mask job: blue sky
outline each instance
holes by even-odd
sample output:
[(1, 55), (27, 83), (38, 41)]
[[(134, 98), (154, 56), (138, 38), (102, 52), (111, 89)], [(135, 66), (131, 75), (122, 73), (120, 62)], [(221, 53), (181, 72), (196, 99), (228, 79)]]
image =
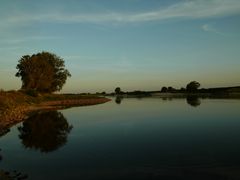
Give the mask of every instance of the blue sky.
[(203, 87), (228, 86), (236, 86), (240, 84), (240, 0), (234, 0), (113, 0), (44, 0), (40, 1), (22, 0), (1, 0), (0, 9), (0, 64), (0, 88), (7, 89), (18, 89), (22, 86), (20, 79), (15, 77), (17, 61), (24, 55), (44, 51), (48, 51), (56, 54), (65, 60), (66, 67), (71, 72), (72, 76), (64, 87), (63, 92), (90, 92), (113, 91), (117, 85), (126, 91), (141, 89), (141, 90), (159, 90), (162, 86), (185, 87), (187, 83), (193, 80), (199, 81)]

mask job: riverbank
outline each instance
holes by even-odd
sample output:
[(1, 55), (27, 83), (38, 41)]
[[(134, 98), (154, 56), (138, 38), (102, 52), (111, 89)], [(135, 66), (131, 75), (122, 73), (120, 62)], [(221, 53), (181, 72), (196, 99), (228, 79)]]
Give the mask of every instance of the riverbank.
[(224, 87), (210, 88), (204, 89), (206, 88), (191, 90), (187, 90), (186, 88), (176, 89), (171, 87), (165, 88), (167, 87), (163, 87), (161, 91), (145, 91), (139, 90), (127, 92), (121, 91), (117, 93), (104, 94), (104, 95), (109, 96), (115, 96), (127, 98), (135, 98), (150, 97), (169, 98), (185, 98), (191, 96), (196, 96), (202, 98), (240, 98), (240, 86), (234, 86), (232, 87)]
[(12, 126), (20, 122), (25, 120), (31, 112), (42, 110), (55, 110), (62, 109), (70, 107), (79, 106), (86, 106), (100, 104), (110, 101), (110, 99), (102, 97), (94, 96), (85, 96), (74, 94), (45, 94), (34, 97), (26, 94), (26, 93), (17, 91), (5, 92), (1, 91), (0, 94), (0, 136), (8, 132), (8, 129)]
[(204, 98), (213, 99), (240, 99), (240, 93), (215, 93), (217, 94), (209, 93), (169, 93), (155, 92), (153, 93), (148, 93), (130, 94), (110, 95), (106, 95), (107, 97), (124, 98), (145, 98), (149, 97), (154, 98), (164, 98), (162, 99), (169, 98), (183, 98), (194, 97), (201, 98), (206, 99)]

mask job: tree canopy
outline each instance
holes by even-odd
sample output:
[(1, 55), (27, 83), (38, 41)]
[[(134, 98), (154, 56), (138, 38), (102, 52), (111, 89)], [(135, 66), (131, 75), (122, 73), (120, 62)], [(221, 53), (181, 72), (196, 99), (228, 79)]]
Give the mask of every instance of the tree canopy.
[(47, 92), (52, 93), (50, 92), (60, 91), (65, 83), (66, 83), (67, 78), (71, 76), (69, 72), (65, 67), (64, 60), (56, 55), (52, 53), (46, 52), (42, 52), (40, 53), (34, 54), (30, 56), (28, 55), (23, 56), (18, 62), (17, 67), (18, 71), (16, 74), (17, 77), (21, 77), (22, 83), (22, 89), (27, 90), (35, 90), (39, 92)]
[(187, 84), (186, 89), (187, 91), (191, 92), (198, 91), (196, 90), (200, 87), (200, 83), (196, 81), (191, 81), (191, 82)]
[(119, 87), (115, 88), (115, 92), (116, 94), (120, 94), (121, 93), (121, 89), (122, 88)]
[(163, 86), (165, 87), (162, 87), (161, 92), (167, 92), (168, 91), (167, 87)]

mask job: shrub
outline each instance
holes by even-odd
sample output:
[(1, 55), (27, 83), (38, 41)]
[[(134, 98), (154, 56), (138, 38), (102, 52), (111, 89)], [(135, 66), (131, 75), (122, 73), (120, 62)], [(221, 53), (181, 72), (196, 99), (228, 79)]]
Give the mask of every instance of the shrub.
[(37, 91), (33, 89), (28, 89), (30, 90), (26, 90), (25, 93), (30, 96), (34, 97), (38, 97), (39, 95)]

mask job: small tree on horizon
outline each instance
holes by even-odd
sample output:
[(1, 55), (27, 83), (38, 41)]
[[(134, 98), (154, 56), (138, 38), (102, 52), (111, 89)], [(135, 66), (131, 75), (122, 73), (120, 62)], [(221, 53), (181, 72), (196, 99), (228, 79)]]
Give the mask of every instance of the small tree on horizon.
[(162, 86), (161, 92), (167, 92), (168, 90), (168, 88), (164, 86), (163, 88)]
[(197, 91), (200, 86), (200, 83), (196, 81), (191, 81), (191, 82), (187, 84), (186, 89), (188, 92), (193, 92)]
[(121, 93), (121, 89), (122, 88), (118, 87), (116, 89), (115, 87), (115, 92), (117, 95)]
[(173, 87), (169, 86), (167, 89), (167, 92), (173, 92), (175, 89)]
[(60, 91), (65, 83), (66, 83), (67, 78), (71, 76), (69, 72), (65, 67), (64, 60), (56, 55), (52, 53), (46, 52), (42, 52), (40, 53), (34, 54), (30, 56), (28, 55), (22, 56), (22, 57), (18, 62), (16, 69), (18, 69), (18, 72), (16, 73), (16, 77), (21, 77), (22, 82), (22, 86), (21, 89), (26, 90), (35, 90), (38, 92), (44, 92), (51, 93), (56, 91)]

